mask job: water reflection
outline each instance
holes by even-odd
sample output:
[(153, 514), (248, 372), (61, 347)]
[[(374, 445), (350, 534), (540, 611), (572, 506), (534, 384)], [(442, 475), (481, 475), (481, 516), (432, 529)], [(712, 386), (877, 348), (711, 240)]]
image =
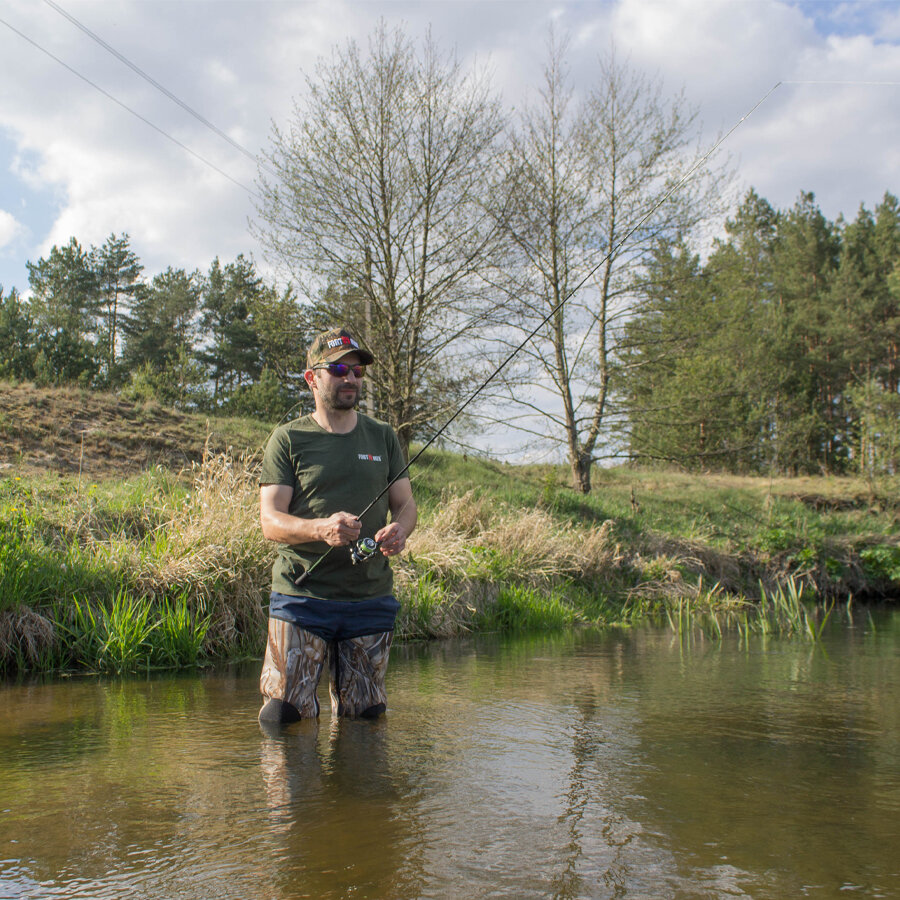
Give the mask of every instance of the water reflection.
[(900, 775), (896, 692), (888, 711), (883, 708), (886, 667), (892, 669), (896, 691), (896, 651), (872, 641), (847, 655), (846, 635), (832, 636), (829, 646), (813, 647), (763, 641), (730, 656), (715, 647), (693, 648), (687, 664), (664, 654), (635, 654), (648, 662), (636, 668), (640, 700), (642, 776), (637, 784), (641, 795), (654, 801), (641, 804), (641, 818), (658, 832), (679, 863), (679, 885), (708, 886), (717, 896), (740, 890), (754, 897), (835, 896), (846, 891), (863, 891), (868, 896), (895, 896), (900, 889), (900, 835), (897, 812)]
[(316, 896), (344, 897), (351, 893), (369, 897), (418, 896), (421, 876), (416, 867), (417, 839), (413, 822), (406, 811), (412, 796), (412, 788), (389, 760), (388, 720), (354, 721), (332, 719), (327, 725), (304, 721), (288, 729), (262, 727), (260, 758), (273, 845), (269, 855), (280, 896), (296, 896), (297, 885), (312, 877), (317, 882)]
[(830, 632), (825, 646), (764, 640), (711, 642), (701, 635), (649, 629), (395, 647), (389, 685), (391, 708), (383, 720), (306, 722), (270, 732), (257, 726), (257, 665), (208, 674), (127, 681), (86, 680), (0, 687), (0, 896), (20, 898), (213, 896), (226, 898), (417, 897), (836, 897), (852, 890), (870, 896), (900, 896), (900, 728), (899, 616), (890, 612), (873, 628), (864, 623)]

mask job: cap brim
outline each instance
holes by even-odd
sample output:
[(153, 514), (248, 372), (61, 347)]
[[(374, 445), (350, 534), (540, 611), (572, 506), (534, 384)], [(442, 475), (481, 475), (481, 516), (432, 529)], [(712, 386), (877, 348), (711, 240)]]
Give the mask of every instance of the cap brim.
[(329, 358), (330, 361), (337, 361), (351, 354), (355, 354), (360, 358), (360, 363), (364, 365), (369, 365), (373, 364), (375, 360), (371, 353), (361, 348), (351, 348), (344, 350), (340, 348), (343, 351)]

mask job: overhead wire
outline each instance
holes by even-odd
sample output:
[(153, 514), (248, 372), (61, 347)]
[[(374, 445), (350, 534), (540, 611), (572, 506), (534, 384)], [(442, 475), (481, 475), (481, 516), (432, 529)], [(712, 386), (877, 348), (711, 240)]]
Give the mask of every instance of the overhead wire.
[(247, 186), (176, 138), (134, 109), (116, 97), (7, 21), (0, 16), (0, 22), (36, 49), (52, 59), (71, 73), (86, 83), (108, 99), (135, 117), (202, 163), (256, 199), (262, 201), (259, 195), (251, 188)]
[(787, 85), (828, 85), (833, 86), (837, 85), (850, 86), (900, 86), (900, 81), (877, 81), (855, 80), (785, 80), (780, 83)]
[(44, 0), (44, 2), (144, 80), (214, 133), (252, 161), (277, 178), (277, 173), (258, 158), (260, 157), (244, 146), (163, 85), (130, 59), (53, 0)]

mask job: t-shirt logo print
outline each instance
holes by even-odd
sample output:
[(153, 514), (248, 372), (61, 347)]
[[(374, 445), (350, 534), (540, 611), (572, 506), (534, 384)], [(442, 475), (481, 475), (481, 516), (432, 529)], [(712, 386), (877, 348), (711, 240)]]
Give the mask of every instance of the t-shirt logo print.
[(379, 455), (375, 455), (363, 453), (359, 453), (358, 456), (359, 460), (368, 461), (381, 462), (383, 458)]

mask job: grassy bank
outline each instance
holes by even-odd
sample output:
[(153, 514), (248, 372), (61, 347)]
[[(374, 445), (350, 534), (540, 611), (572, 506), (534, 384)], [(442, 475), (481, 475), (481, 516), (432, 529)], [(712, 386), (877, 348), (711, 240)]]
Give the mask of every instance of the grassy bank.
[[(466, 631), (557, 626), (576, 622), (625, 623), (650, 615), (668, 617), (675, 629), (696, 616), (713, 632), (729, 623), (740, 629), (791, 632), (815, 638), (832, 604), (900, 595), (900, 545), (896, 536), (900, 503), (895, 482), (873, 485), (846, 479), (767, 480), (619, 469), (596, 472), (594, 493), (586, 498), (570, 491), (562, 468), (513, 466), (429, 450), (411, 473), (422, 516), (407, 553), (395, 563), (397, 591), (403, 605), (398, 631), (403, 638), (441, 637)], [(119, 671), (151, 666), (178, 666), (237, 655), (258, 655), (262, 650), (271, 548), (262, 540), (257, 522), (256, 454), (268, 430), (242, 427), (241, 438), (217, 442), (249, 451), (216, 450), (210, 438), (196, 445), (180, 439), (178, 452), (193, 446), (190, 464), (125, 465), (127, 454), (105, 469), (94, 454), (87, 466), (77, 441), (59, 465), (40, 466), (25, 445), (0, 462), (0, 664), (5, 671), (87, 668)], [(195, 436), (222, 433), (223, 424), (184, 415), (179, 426)]]

